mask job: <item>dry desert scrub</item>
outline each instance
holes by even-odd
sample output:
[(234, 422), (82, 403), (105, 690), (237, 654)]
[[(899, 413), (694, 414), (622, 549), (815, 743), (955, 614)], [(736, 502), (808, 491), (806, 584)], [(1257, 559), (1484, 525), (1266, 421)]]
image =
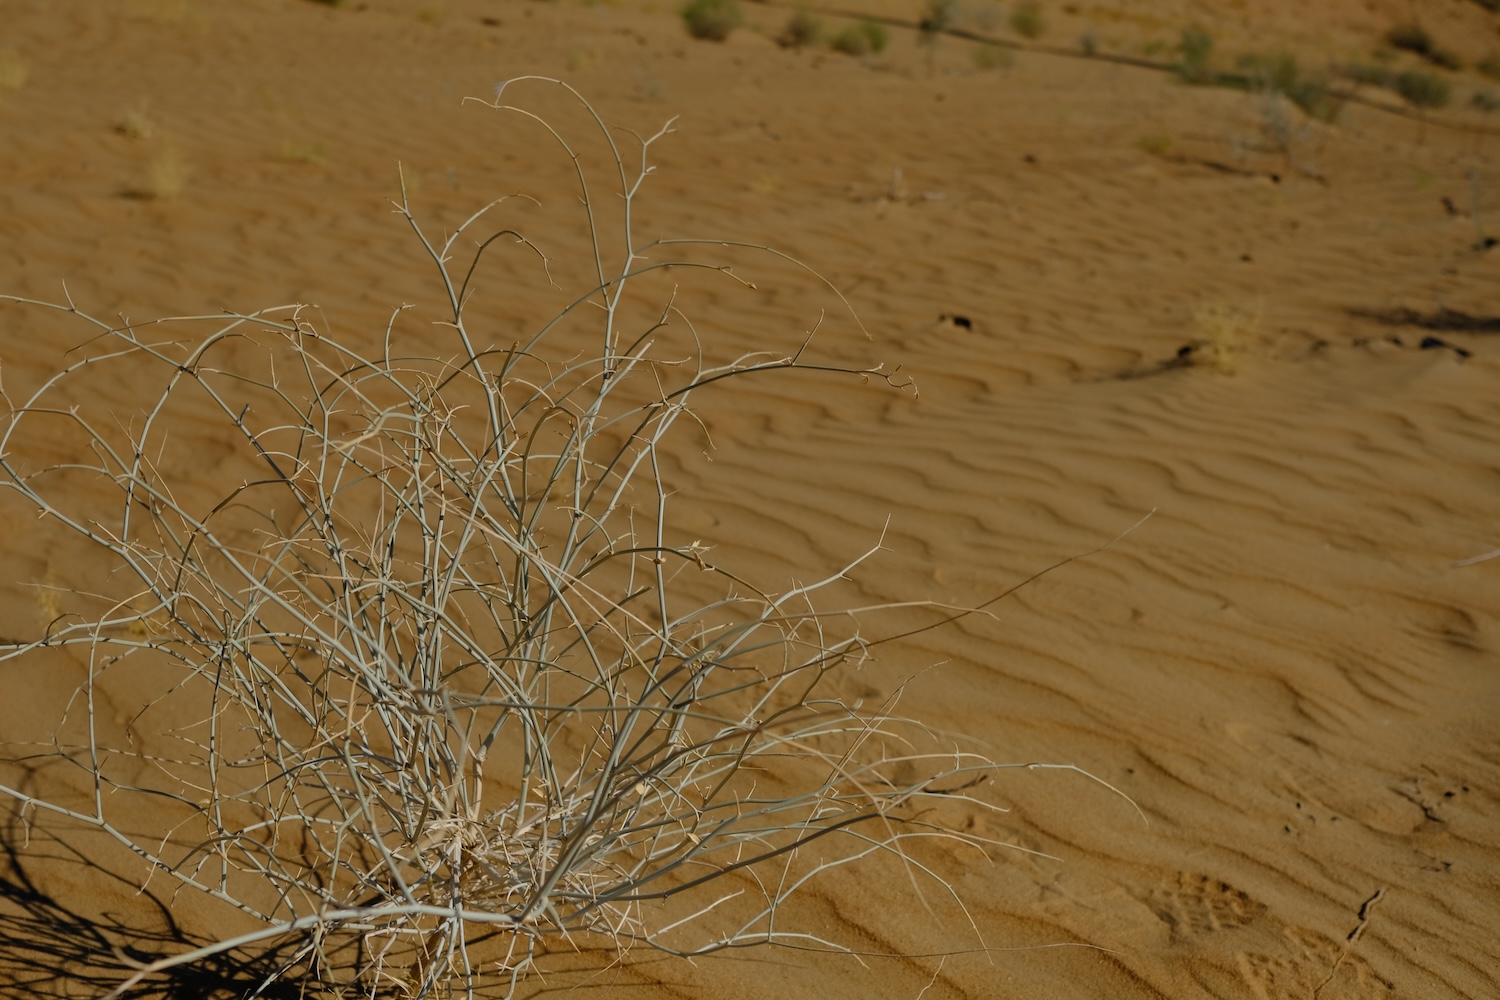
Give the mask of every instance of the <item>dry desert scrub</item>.
[[(866, 611), (821, 611), (817, 598), (871, 552), (813, 582), (772, 593), (707, 560), (707, 548), (674, 532), (660, 448), (698, 395), (726, 381), (811, 370), (890, 383), (887, 372), (813, 366), (802, 349), (712, 362), (671, 297), (675, 280), (741, 280), (698, 254), (744, 252), (788, 262), (769, 249), (695, 240), (636, 241), (631, 218), (656, 136), (623, 139), (565, 84), (528, 78), (525, 86), (560, 88), (606, 161), (589, 169), (567, 129), (498, 97), (490, 107), (544, 130), (574, 174), (593, 255), (559, 315), (520, 336), (477, 321), (473, 298), (494, 258), (529, 260), (537, 282), (554, 280), (540, 243), (489, 221), (493, 202), (440, 242), (420, 227), (404, 194), (397, 207), (426, 251), (447, 314), (437, 333), (404, 334), (397, 316), (364, 350), (334, 338), (305, 306), (129, 325), (89, 317), (75, 307), (11, 299), (84, 325), (92, 337), (71, 366), (9, 405), (0, 445), (5, 490), (103, 566), (92, 584), (47, 590), (48, 622), (0, 649), (3, 670), (64, 656), (83, 679), (49, 737), (26, 751), (31, 778), (3, 788), (25, 820), (81, 824), (129, 848), (148, 887), (217, 901), (225, 915), (201, 946), (138, 963), (115, 992), (183, 966), (238, 955), (274, 956), (262, 983), (338, 984), (346, 995), (430, 994), (521, 981), (550, 946), (652, 947), (687, 956), (762, 943), (833, 948), (782, 913), (811, 878), (872, 854), (895, 858), (929, 900), (963, 906), (910, 850), (925, 837), (987, 847), (942, 825), (943, 810), (994, 808), (970, 796), (995, 765), (920, 725), (838, 695), (836, 673), (867, 654)], [(226, 452), (207, 463), (192, 450), (209, 414)], [(97, 378), (134, 393), (130, 408), (90, 401)], [(664, 291), (648, 316), (628, 296), (650, 278)], [(231, 485), (205, 494), (212, 468), (232, 470)]]

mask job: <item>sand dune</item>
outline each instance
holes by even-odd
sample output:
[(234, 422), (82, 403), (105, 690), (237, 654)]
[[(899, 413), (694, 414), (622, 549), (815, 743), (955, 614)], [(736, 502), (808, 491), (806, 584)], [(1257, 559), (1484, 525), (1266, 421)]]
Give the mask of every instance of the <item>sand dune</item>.
[[(794, 351), (828, 309), (806, 357), (830, 365), (899, 367), (917, 391), (827, 373), (744, 381), (700, 402), (704, 430), (685, 432), (669, 457), (678, 531), (770, 587), (829, 573), (882, 539), (887, 550), (857, 572), (844, 597), (974, 606), (1075, 555), (980, 614), (885, 645), (847, 683), (872, 698), (904, 688), (903, 711), (974, 739), (1000, 761), (1076, 765), (1124, 794), (1067, 769), (1002, 771), (989, 793), (1011, 812), (968, 816), (978, 831), (1041, 854), (931, 855), (964, 900), (989, 954), (950, 906), (931, 918), (901, 885), (838, 872), (798, 915), (857, 950), (923, 956), (896, 960), (759, 949), (691, 964), (654, 955), (563, 955), (535, 995), (923, 997), (1478, 997), (1500, 995), (1500, 672), (1495, 550), (1500, 360), (1493, 342), (1498, 251), (1474, 248), (1500, 217), (1500, 141), (1464, 102), (1486, 82), (1473, 70), (1454, 76), (1459, 100), (1431, 121), (1355, 102), (1333, 126), (1301, 117), (1285, 149), (1268, 143), (1262, 99), (1126, 65), (1022, 51), (1008, 68), (978, 69), (967, 40), (943, 38), (930, 58), (908, 31), (868, 61), (773, 46), (784, 8), (752, 7), (751, 26), (721, 45), (691, 41), (666, 5), (312, 3), (134, 0), (119, 4), (13, 3), (5, 41), (25, 80), (0, 95), (0, 292), (56, 301), (66, 289), (84, 311), (133, 319), (304, 302), (343, 335), (375, 344), (393, 308), (411, 302), (410, 329), (437, 317), (429, 264), (390, 206), (402, 162), (418, 213), (441, 233), (491, 197), (528, 194), (503, 208), (567, 270), (584, 244), (572, 216), (572, 176), (536, 128), (461, 100), (525, 72), (565, 76), (613, 122), (646, 135), (677, 114), (640, 204), (641, 233), (763, 242), (806, 262), (847, 296), (869, 337), (814, 276), (752, 252), (725, 252), (755, 287), (684, 279), (680, 303), (717, 357)], [(1306, 63), (1366, 53), (1407, 5), (1154, 3), (1058, 7), (1042, 44), (1068, 49), (1090, 27), (1118, 51), (1165, 60), (1181, 26), (1201, 21), (1229, 52), (1294, 48)], [(28, 987), (69, 911), (109, 941), (108, 910), (159, 930), (163, 919), (124, 882), (84, 881), (45, 837), (30, 856), (12, 830), (12, 870), (0, 884), (0, 979), (9, 995), (71, 995), (100, 984), (84, 963)], [(11, 398), (56, 370), (89, 332), (56, 315), (0, 307), (0, 361)], [(5, 634), (37, 629), (35, 583), (68, 579), (69, 557), (7, 509)], [(500, 263), (475, 300), (497, 343), (559, 307), (533, 262)], [(1472, 63), (1500, 17), (1456, 0), (1423, 10), (1433, 32)], [(5, 665), (3, 732), (19, 732), (69, 689)], [(189, 934), (211, 932), (214, 910), (194, 900), (173, 911)], [(932, 622), (932, 613), (904, 612), (866, 624), (878, 636)], [(136, 387), (119, 382), (98, 390), (128, 409)], [(884, 2), (869, 12), (915, 20), (915, 10)], [(192, 448), (212, 455), (216, 430), (205, 424)]]

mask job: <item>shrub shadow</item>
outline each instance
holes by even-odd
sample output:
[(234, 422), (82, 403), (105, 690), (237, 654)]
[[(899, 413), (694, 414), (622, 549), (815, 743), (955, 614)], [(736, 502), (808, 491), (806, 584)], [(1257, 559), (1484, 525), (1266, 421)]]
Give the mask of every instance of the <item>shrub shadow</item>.
[[(155, 911), (151, 921), (128, 919), (109, 913), (87, 916), (44, 888), (35, 870), (42, 864), (58, 867), (82, 896), (99, 883), (129, 884), (124, 879), (95, 863), (65, 841), (34, 825), (28, 830), (18, 810), (12, 808), (0, 831), (0, 998), (106, 996), (145, 964), (205, 945), (183, 930), (172, 914), (167, 901), (130, 883), (130, 891)], [(154, 975), (124, 994), (129, 997), (180, 1000), (257, 996), (273, 1000), (287, 1000), (309, 994), (290, 980), (260, 988), (271, 975), (291, 963), (294, 942), (281, 949), (246, 958), (229, 953)], [(155, 931), (139, 926), (148, 922), (156, 925)]]

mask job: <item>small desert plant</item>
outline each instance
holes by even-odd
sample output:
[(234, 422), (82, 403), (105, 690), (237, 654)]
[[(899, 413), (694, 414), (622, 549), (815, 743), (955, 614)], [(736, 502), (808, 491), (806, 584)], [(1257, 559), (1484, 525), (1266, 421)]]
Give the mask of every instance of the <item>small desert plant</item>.
[(1294, 56), (1284, 52), (1271, 55), (1250, 53), (1239, 58), (1237, 65), (1254, 91), (1281, 95), (1311, 117), (1330, 122), (1336, 120), (1348, 96), (1335, 90), (1325, 73), (1304, 74)]
[[(48, 591), (55, 604), (35, 638), (0, 641), (0, 664), (73, 654), (81, 681), (63, 719), (30, 752), (62, 762), (81, 787), (1, 787), (31, 823), (44, 814), (82, 824), (127, 847), (148, 869), (252, 927), (180, 954), (139, 962), (116, 996), (153, 974), (229, 953), (284, 948), (269, 979), (313, 980), (336, 971), (349, 995), (474, 990), (481, 965), (516, 984), (550, 943), (596, 939), (622, 951), (638, 943), (685, 955), (758, 944), (828, 945), (782, 913), (811, 877), (870, 854), (909, 858), (908, 846), (935, 835), (982, 848), (982, 837), (945, 832), (944, 810), (990, 808), (970, 792), (994, 767), (922, 726), (839, 694), (839, 665), (860, 661), (875, 640), (858, 627), (864, 612), (827, 613), (814, 602), (873, 550), (821, 581), (764, 591), (707, 558), (710, 548), (676, 530), (660, 448), (699, 394), (726, 380), (800, 371), (891, 382), (882, 369), (840, 370), (808, 359), (809, 333), (790, 338), (791, 348), (718, 360), (677, 309), (675, 284), (691, 273), (734, 282), (723, 241), (637, 239), (630, 226), (651, 149), (671, 124), (629, 149), (570, 87), (563, 90), (594, 143), (500, 97), (489, 107), (527, 120), (556, 142), (578, 185), (587, 258), (565, 267), (506, 225), (459, 252), (501, 198), (433, 242), (403, 196), (396, 206), (430, 260), (444, 322), (404, 334), (398, 309), (384, 330), (357, 343), (338, 340), (301, 306), (187, 319), (177, 328), (89, 319), (70, 301), (51, 307), (95, 335), (76, 362), (16, 403), (0, 427), (0, 489), (102, 561), (97, 584)], [(474, 295), (491, 267), (513, 278), (527, 262), (571, 304), (533, 329), (486, 322)], [(222, 487), (203, 466), (192, 435), (217, 420)], [(118, 825), (125, 801), (151, 805), (158, 832)], [(609, 198), (599, 197), (583, 148), (603, 149)], [(95, 391), (100, 380), (138, 394), (138, 411)], [(778, 267), (793, 263), (766, 248), (737, 245)], [(117, 715), (122, 690), (143, 700)]]
[(1223, 374), (1233, 374), (1238, 371), (1243, 361), (1258, 347), (1262, 310), (1259, 306), (1251, 313), (1226, 304), (1220, 303), (1202, 307), (1194, 312), (1194, 324), (1202, 337), (1200, 354), (1204, 361)]
[(1336, 122), (1349, 95), (1335, 88), (1326, 74), (1319, 73), (1300, 77), (1286, 93), (1287, 98), (1306, 114), (1324, 122)]
[(1009, 22), (1013, 31), (1028, 39), (1038, 39), (1046, 32), (1047, 24), (1038, 0), (1022, 0), (1012, 12)]
[(831, 48), (846, 55), (859, 56), (882, 52), (888, 43), (888, 31), (884, 25), (870, 19), (864, 19), (856, 23), (848, 25), (831, 39)]
[(1080, 51), (1086, 56), (1091, 57), (1098, 55), (1100, 48), (1100, 41), (1097, 32), (1092, 29), (1087, 29), (1079, 36), (1078, 43)]
[(1416, 70), (1399, 73), (1394, 82), (1395, 92), (1413, 106), (1421, 110), (1440, 108), (1447, 105), (1451, 98), (1451, 88), (1447, 81), (1431, 72)]
[(1271, 146), (1282, 153), (1289, 168), (1313, 176), (1321, 176), (1308, 154), (1306, 140), (1313, 134), (1313, 126), (1293, 111), (1294, 107), (1307, 117), (1331, 123), (1336, 120), (1349, 94), (1335, 90), (1325, 74), (1304, 76), (1294, 57), (1286, 53), (1274, 55), (1248, 54), (1241, 57), (1237, 64), (1242, 75), (1239, 80), (1227, 75), (1220, 78), (1249, 88), (1258, 101), (1262, 132)]
[(808, 11), (803, 10), (793, 13), (776, 39), (779, 45), (786, 48), (799, 48), (817, 43), (822, 36), (823, 26), (820, 18)]
[(1184, 80), (1190, 83), (1208, 83), (1213, 81), (1214, 75), (1210, 65), (1213, 48), (1213, 37), (1202, 27), (1194, 25), (1184, 29), (1179, 42), (1179, 48), (1182, 57), (1178, 67), (1178, 74)]
[(1172, 136), (1158, 133), (1140, 136), (1136, 143), (1137, 148), (1150, 155), (1164, 158), (1170, 154), (1175, 144)]
[(743, 16), (737, 0), (691, 0), (682, 9), (682, 16), (689, 33), (695, 38), (719, 41), (727, 39), (731, 33), (743, 23)]
[(1245, 75), (1253, 89), (1275, 91), (1284, 94), (1297, 86), (1301, 75), (1299, 64), (1293, 54), (1282, 52), (1273, 54), (1249, 53), (1240, 56), (1236, 62), (1237, 68)]
[(1289, 169), (1295, 169), (1314, 176), (1317, 172), (1313, 165), (1303, 163), (1299, 155), (1305, 146), (1304, 140), (1308, 137), (1310, 126), (1297, 118), (1291, 110), (1292, 105), (1287, 96), (1276, 90), (1259, 91), (1262, 132), (1269, 144), (1283, 155)]

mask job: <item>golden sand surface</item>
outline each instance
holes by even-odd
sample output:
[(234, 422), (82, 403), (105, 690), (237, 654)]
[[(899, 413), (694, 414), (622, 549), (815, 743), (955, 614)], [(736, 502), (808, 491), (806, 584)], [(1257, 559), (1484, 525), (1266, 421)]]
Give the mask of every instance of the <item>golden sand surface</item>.
[[(1500, 583), (1500, 509), (1500, 254), (1475, 243), (1500, 232), (1500, 129), (1469, 100), (1500, 88), (1472, 69), (1452, 73), (1453, 103), (1425, 118), (1369, 87), (1331, 125), (1233, 88), (1188, 86), (1164, 70), (1186, 25), (1208, 29), (1225, 68), (1241, 53), (1292, 51), (1308, 66), (1365, 59), (1410, 3), (1145, 0), (1043, 4), (1049, 27), (1034, 43), (1008, 29), (1010, 5), (964, 2), (957, 28), (1021, 45), (1000, 50), (951, 34), (930, 45), (896, 24), (885, 52), (860, 58), (773, 42), (792, 7), (748, 5), (748, 24), (721, 44), (690, 39), (673, 5), (657, 2), (182, 0), (6, 0), (0, 7), (0, 290), (136, 320), (305, 302), (330, 330), (373, 344), (399, 305), (411, 330), (437, 319), (432, 267), (391, 205), (403, 170), (418, 216), (440, 233), (493, 197), (526, 194), (498, 211), (566, 269), (580, 251), (573, 169), (538, 128), (471, 101), (526, 73), (566, 79), (618, 128), (649, 136), (672, 118), (637, 206), (639, 233), (764, 243), (806, 262), (847, 297), (866, 334), (814, 278), (761, 256), (726, 254), (754, 286), (683, 276), (678, 303), (713, 353), (793, 352), (829, 309), (807, 350), (822, 364), (900, 368), (917, 393), (830, 373), (743, 381), (707, 398), (668, 458), (678, 530), (771, 588), (826, 575), (882, 541), (848, 586), (851, 599), (976, 605), (1075, 555), (978, 615), (877, 648), (852, 682), (874, 699), (903, 688), (902, 712), (971, 739), (995, 760), (1080, 768), (1000, 771), (985, 793), (1009, 811), (968, 816), (974, 832), (1017, 846), (983, 856), (938, 844), (920, 856), (953, 886), (967, 917), (931, 882), (840, 869), (784, 916), (867, 957), (763, 947), (696, 960), (565, 950), (521, 995), (631, 997), (1424, 998), (1500, 996)], [(97, 995), (144, 962), (228, 927), (213, 901), (170, 891), (64, 822), (39, 822), (30, 839), (10, 809), (0, 890), (0, 994)], [(3, 635), (43, 629), (51, 593), (90, 570), (15, 506), (5, 506)], [(92, 334), (67, 316), (0, 306), (0, 374), (12, 401), (65, 364)], [(0, 726), (13, 782), (25, 739), (70, 697), (80, 668), (59, 654), (30, 668), (0, 665)], [(497, 343), (559, 304), (536, 270), (516, 266), (479, 285), (475, 302)], [(1471, 1), (1420, 4), (1431, 33), (1470, 66), (1500, 46), (1500, 16)], [(231, 433), (205, 412), (180, 430), (194, 452), (183, 486), (213, 475)], [(576, 125), (577, 106), (540, 84), (506, 98)], [(125, 421), (139, 398), (128, 380), (97, 387)], [(917, 4), (870, 0), (858, 11), (915, 24)], [(210, 973), (170, 995), (218, 995)], [(1083, 34), (1107, 57), (1083, 58)]]

